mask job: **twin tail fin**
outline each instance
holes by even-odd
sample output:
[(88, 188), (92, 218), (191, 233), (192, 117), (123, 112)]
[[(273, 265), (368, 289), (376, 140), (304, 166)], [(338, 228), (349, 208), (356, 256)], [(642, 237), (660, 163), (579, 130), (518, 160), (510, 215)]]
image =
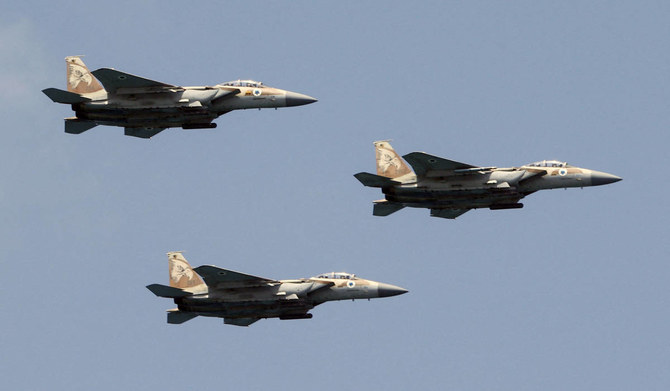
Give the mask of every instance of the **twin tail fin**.
[(376, 155), (377, 173), (380, 176), (391, 178), (397, 178), (412, 172), (412, 171), (405, 161), (398, 155), (390, 144), (388, 140), (381, 141), (375, 141), (374, 143)]
[(103, 90), (104, 88), (100, 83), (93, 75), (81, 59), (80, 56), (69, 56), (65, 58), (67, 70), (67, 90), (77, 94), (88, 94)]

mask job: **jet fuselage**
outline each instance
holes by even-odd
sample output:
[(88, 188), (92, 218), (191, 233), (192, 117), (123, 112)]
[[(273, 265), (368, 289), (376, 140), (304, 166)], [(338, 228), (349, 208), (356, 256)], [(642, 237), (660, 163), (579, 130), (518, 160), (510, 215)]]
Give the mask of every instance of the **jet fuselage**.
[(622, 179), (607, 173), (572, 166), (556, 160), (546, 160), (518, 167), (504, 168), (478, 166), (446, 159), (420, 152), (413, 152), (401, 157), (396, 153), (387, 140), (374, 141), (377, 166), (377, 174), (361, 172), (354, 175), (364, 186), (380, 188), (385, 196), (383, 200), (374, 201), (373, 216), (387, 216), (400, 210), (405, 207), (426, 208), (431, 209), (431, 216), (454, 219), (472, 209), (480, 208), (501, 209), (510, 209), (524, 207), (519, 201), (526, 196), (539, 190), (562, 188), (596, 186), (616, 182)]
[(152, 284), (146, 287), (158, 297), (173, 298), (178, 307), (168, 311), (167, 323), (180, 324), (198, 316), (219, 317), (223, 318), (225, 324), (247, 326), (263, 318), (298, 319), (308, 319), (312, 317), (308, 312), (314, 307), (327, 301), (365, 299), (394, 296), (406, 293), (405, 289), (392, 285), (359, 278), (352, 274), (340, 272), (325, 273), (315, 277), (289, 280), (274, 280), (207, 265), (192, 268), (180, 252), (169, 252), (168, 256), (170, 277), (170, 285)]
[(328, 301), (367, 299), (391, 296), (406, 293), (404, 289), (391, 285), (358, 278), (344, 273), (335, 273), (344, 276), (352, 276), (348, 278), (315, 278), (295, 280), (283, 280), (280, 284), (263, 286), (250, 288), (210, 289), (205, 293), (175, 299), (178, 309), (183, 312), (188, 312), (203, 316), (231, 318), (271, 318), (276, 317), (297, 319), (299, 315), (308, 315), (304, 318), (312, 318), (306, 312), (318, 305)]
[(102, 91), (83, 96), (92, 100), (73, 104), (72, 107), (76, 114), (77, 119), (93, 121), (102, 125), (129, 127), (163, 128), (176, 127), (195, 128), (200, 125), (205, 128), (214, 127), (211, 121), (224, 114), (234, 110), (288, 107), (311, 103), (317, 100), (308, 96), (272, 87), (219, 86), (183, 87), (171, 90), (167, 89), (160, 92), (154, 92), (139, 90), (131, 90), (123, 94), (119, 93), (113, 94)]
[(125, 135), (149, 139), (167, 128), (178, 127), (185, 129), (216, 128), (215, 118), (234, 110), (288, 107), (303, 105), (316, 102), (314, 98), (301, 94), (267, 86), (254, 80), (237, 80), (210, 86), (183, 87), (144, 78), (109, 68), (102, 68), (90, 72), (79, 56), (70, 56), (66, 59), (67, 79), (67, 92), (53, 87), (42, 90), (53, 102), (71, 105), (76, 117), (65, 118), (65, 133), (80, 134), (98, 125), (125, 127)]
[(402, 204), (407, 207), (436, 208), (450, 207), (457, 208), (487, 208), (496, 205), (514, 207), (521, 207), (516, 203), (527, 195), (540, 190), (601, 185), (619, 180), (619, 178), (609, 174), (587, 169), (569, 166), (558, 168), (542, 168), (524, 166), (512, 168), (489, 168), (461, 175), (450, 173), (431, 172), (430, 176), (417, 180), (415, 175), (410, 175), (399, 185), (382, 188), (386, 200)]

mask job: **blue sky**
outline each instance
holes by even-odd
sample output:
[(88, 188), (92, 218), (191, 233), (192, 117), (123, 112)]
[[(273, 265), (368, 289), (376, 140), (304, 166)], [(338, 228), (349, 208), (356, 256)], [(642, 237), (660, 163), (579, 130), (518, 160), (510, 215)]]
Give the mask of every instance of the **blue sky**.
[[(312, 388), (558, 390), (667, 389), (670, 385), (669, 291), (668, 182), (662, 179), (668, 165), (670, 5), (663, 2), (336, 2), (74, 2), (23, 1), (0, 5), (0, 75), (3, 128), (0, 200), (1, 285), (0, 373), (5, 389), (222, 389)], [(72, 115), (68, 106), (52, 104), (39, 90), (49, 87), (65, 88), (64, 56), (82, 54), (89, 68), (110, 67), (171, 84), (200, 85), (246, 77), (319, 98), (318, 104), (288, 109), (234, 112), (217, 119), (217, 130), (167, 130), (149, 141), (124, 136), (120, 128), (98, 127), (77, 137), (63, 133), (63, 118)], [(545, 191), (526, 198), (523, 210), (471, 211), (455, 221), (431, 218), (427, 210), (407, 209), (385, 218), (372, 217), (372, 201), (382, 196), (376, 189), (364, 188), (351, 174), (374, 170), (373, 140), (391, 139), (399, 154), (421, 151), (472, 164), (508, 166), (555, 158), (623, 177), (623, 181), (606, 187)], [(145, 290), (148, 283), (167, 283), (167, 251), (182, 250), (193, 265), (210, 264), (271, 278), (307, 277), (336, 269), (404, 287), (411, 293), (389, 299), (328, 303), (314, 309), (312, 321), (263, 320), (248, 328), (225, 327), (219, 319), (198, 318), (180, 326), (166, 325), (164, 311), (173, 305)]]

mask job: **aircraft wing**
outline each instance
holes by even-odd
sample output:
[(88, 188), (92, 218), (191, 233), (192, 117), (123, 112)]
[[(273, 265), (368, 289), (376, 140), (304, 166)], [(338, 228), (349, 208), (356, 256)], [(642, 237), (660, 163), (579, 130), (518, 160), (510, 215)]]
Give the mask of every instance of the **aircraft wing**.
[(116, 94), (119, 89), (145, 89), (145, 92), (149, 92), (157, 89), (161, 91), (172, 88), (180, 88), (180, 87), (144, 78), (112, 69), (108, 68), (101, 68), (91, 72), (101, 83), (107, 92)]
[(448, 171), (468, 169), (476, 168), (478, 167), (464, 163), (458, 162), (438, 157), (421, 152), (413, 152), (403, 156), (403, 157), (412, 167), (415, 173), (419, 177), (425, 177), (428, 172), (433, 171)]
[(208, 287), (216, 287), (222, 289), (238, 287), (264, 286), (270, 284), (281, 283), (278, 281), (241, 273), (208, 265), (204, 265), (193, 269), (197, 274), (201, 276)]

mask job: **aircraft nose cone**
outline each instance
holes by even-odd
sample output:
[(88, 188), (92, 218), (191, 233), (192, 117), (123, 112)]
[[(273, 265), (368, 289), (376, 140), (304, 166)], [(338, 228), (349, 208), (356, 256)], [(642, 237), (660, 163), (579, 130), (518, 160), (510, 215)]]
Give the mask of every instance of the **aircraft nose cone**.
[(287, 107), (304, 105), (312, 103), (317, 102), (317, 99), (303, 94), (287, 91), (285, 99), (286, 99), (286, 105)]
[(592, 171), (591, 176), (591, 185), (594, 186), (603, 185), (612, 183), (617, 182), (623, 179), (619, 177), (611, 174), (596, 171)]
[(408, 292), (409, 291), (405, 289), (400, 287), (388, 284), (383, 283), (379, 283), (378, 288), (378, 297), (388, 297), (403, 294)]

